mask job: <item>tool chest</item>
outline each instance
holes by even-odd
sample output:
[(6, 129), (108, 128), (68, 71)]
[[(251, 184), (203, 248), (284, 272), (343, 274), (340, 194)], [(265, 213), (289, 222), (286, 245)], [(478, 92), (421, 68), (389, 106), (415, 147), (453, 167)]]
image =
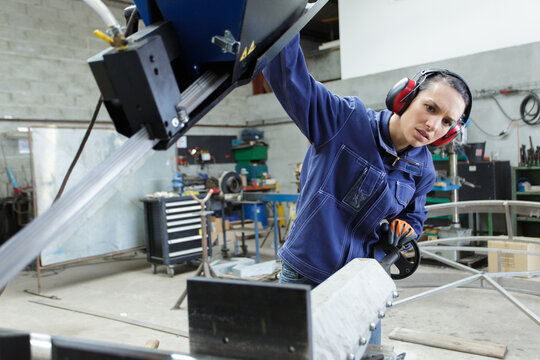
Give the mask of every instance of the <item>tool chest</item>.
[[(157, 272), (157, 265), (166, 265), (169, 276), (174, 276), (174, 264), (200, 259), (202, 255), (202, 235), (201, 206), (198, 202), (189, 196), (181, 196), (169, 198), (154, 198), (142, 200), (144, 204), (144, 210), (146, 231), (147, 261), (152, 264), (153, 272)], [(210, 217), (206, 215), (208, 253), (211, 257), (210, 228)], [(201, 199), (205, 195), (196, 195)], [(207, 203), (207, 208), (211, 207)]]

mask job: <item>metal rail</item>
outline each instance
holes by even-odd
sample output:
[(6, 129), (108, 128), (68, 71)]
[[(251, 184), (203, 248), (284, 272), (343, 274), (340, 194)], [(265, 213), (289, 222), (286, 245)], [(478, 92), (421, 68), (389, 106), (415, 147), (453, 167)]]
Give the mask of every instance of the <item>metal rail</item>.
[(483, 281), (487, 281), (492, 287), (504, 296), (538, 325), (540, 326), (540, 317), (528, 308), (511, 294), (493, 278), (528, 276), (540, 276), (540, 271), (504, 272), (491, 273), (480, 271), (433, 253), (432, 251), (457, 251), (466, 250), (478, 252), (497, 252), (499, 256), (499, 266), (501, 262), (500, 255), (504, 253), (524, 254), (534, 256), (540, 256), (540, 252), (535, 252), (519, 250), (461, 246), (432, 246), (438, 244), (444, 244), (456, 242), (477, 241), (490, 241), (494, 240), (540, 244), (540, 238), (522, 237), (517, 237), (513, 228), (512, 216), (523, 215), (540, 214), (540, 202), (487, 200), (485, 201), (470, 201), (440, 204), (427, 206), (428, 217), (447, 215), (451, 215), (455, 213), (504, 213), (508, 233), (507, 237), (501, 236), (469, 236), (432, 240), (419, 243), (422, 256), (429, 257), (449, 266), (473, 274), (473, 275), (435, 288), (395, 302), (394, 306), (403, 305), (431, 295), (480, 280), (484, 289)]

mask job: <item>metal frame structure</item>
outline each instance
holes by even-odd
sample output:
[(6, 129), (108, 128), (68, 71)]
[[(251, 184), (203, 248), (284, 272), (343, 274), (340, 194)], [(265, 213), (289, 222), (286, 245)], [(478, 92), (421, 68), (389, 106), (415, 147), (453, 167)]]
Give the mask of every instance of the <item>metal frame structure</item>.
[[(513, 216), (522, 215), (528, 216), (532, 213), (540, 210), (540, 202), (517, 201), (488, 200), (484, 201), (471, 201), (440, 204), (427, 206), (428, 217), (468, 213), (501, 213), (505, 214), (508, 236), (475, 236), (451, 238), (432, 240), (419, 243), (422, 255), (436, 260), (449, 266), (473, 274), (466, 277), (395, 302), (394, 306), (402, 305), (447, 290), (469, 284), (477, 280), (481, 280), (481, 285), (484, 289), (484, 282), (488, 283), (517, 307), (536, 323), (540, 326), (540, 317), (528, 308), (504, 288), (496, 279), (507, 277), (528, 276), (540, 276), (540, 271), (506, 272), (501, 272), (501, 265), (502, 253), (522, 254), (540, 256), (540, 252), (533, 252), (520, 250), (502, 249), (496, 249), (485, 247), (451, 246), (433, 246), (436, 244), (451, 243), (467, 241), (487, 241), (492, 240), (540, 244), (540, 238), (522, 237), (514, 236)], [(433, 252), (434, 250), (441, 251), (473, 251), (481, 253), (497, 252), (498, 256), (499, 272), (493, 273), (478, 270), (438, 255)]]

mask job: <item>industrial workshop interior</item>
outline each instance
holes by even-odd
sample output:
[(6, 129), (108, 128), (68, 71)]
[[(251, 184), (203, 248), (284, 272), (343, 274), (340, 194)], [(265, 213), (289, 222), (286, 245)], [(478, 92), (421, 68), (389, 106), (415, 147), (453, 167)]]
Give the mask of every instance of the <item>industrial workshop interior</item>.
[(143, 359), (318, 359), (361, 360), (540, 359), (540, 20), (540, 3), (532, 0), (360, 0), (1, 0), (0, 8), (0, 141), (3, 165), (0, 169), (0, 360)]

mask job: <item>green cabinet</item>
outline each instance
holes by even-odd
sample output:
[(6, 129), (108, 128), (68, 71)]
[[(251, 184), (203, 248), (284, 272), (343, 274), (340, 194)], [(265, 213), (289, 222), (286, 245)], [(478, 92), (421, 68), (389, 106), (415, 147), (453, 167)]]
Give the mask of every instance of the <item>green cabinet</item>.
[[(529, 201), (540, 202), (540, 188), (536, 191), (533, 187), (533, 191), (518, 191), (518, 186), (521, 179), (525, 179), (534, 187), (540, 187), (540, 169), (537, 165), (532, 167), (514, 167), (512, 170), (512, 199), (522, 201)], [(531, 214), (531, 216), (514, 216), (514, 223), (515, 235), (533, 237), (540, 237), (540, 214)]]
[(254, 161), (267, 160), (268, 156), (267, 151), (267, 146), (263, 145), (257, 145), (248, 147), (240, 148), (235, 148), (234, 151), (235, 160), (238, 162), (245, 161)]

